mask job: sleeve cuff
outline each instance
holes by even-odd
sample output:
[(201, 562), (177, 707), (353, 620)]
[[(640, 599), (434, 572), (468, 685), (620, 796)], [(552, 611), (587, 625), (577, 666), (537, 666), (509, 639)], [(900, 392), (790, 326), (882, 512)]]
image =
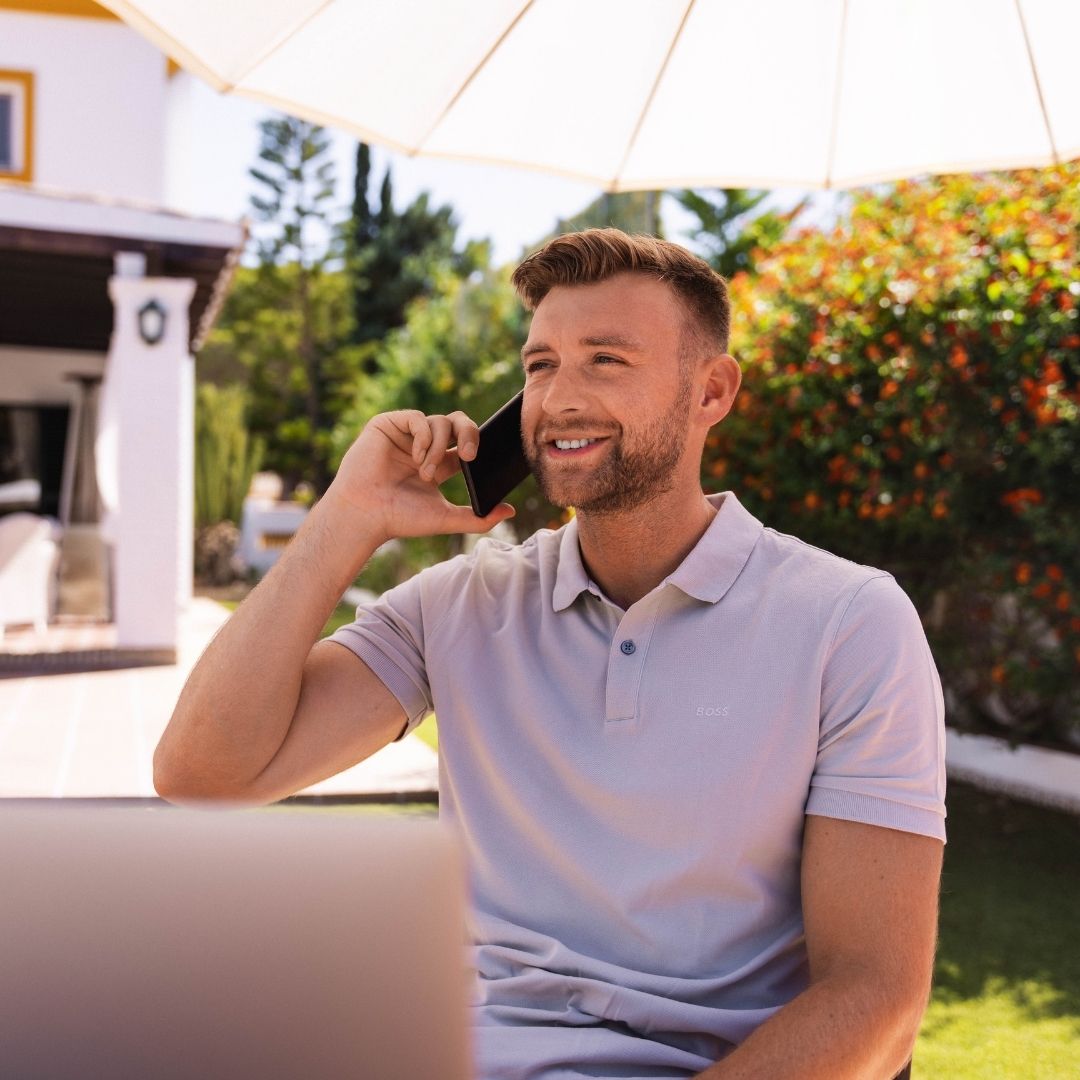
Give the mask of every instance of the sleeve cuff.
[(946, 836), (943, 811), (914, 806), (864, 794), (823, 787), (812, 787), (804, 813), (852, 821), (930, 836), (945, 842)]
[(363, 634), (352, 626), (343, 626), (327, 639), (342, 645), (364, 662), (397, 700), (407, 715), (407, 724), (400, 736), (399, 740), (416, 728), (430, 711), (425, 694), (409, 674), (405, 672)]

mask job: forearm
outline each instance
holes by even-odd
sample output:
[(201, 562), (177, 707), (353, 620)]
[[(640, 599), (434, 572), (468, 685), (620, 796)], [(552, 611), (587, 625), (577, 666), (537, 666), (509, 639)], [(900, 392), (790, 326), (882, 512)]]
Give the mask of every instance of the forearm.
[(839, 974), (833, 978), (820, 980), (776, 1013), (728, 1056), (699, 1075), (698, 1080), (891, 1080), (908, 1061), (926, 1001), (899, 1003), (897, 994), (874, 978), (845, 978)]
[(161, 794), (195, 798), (225, 798), (242, 793), (246, 784), (258, 775), (282, 745), (298, 702), (305, 660), (344, 591), (385, 537), (378, 535), (360, 509), (339, 499), (332, 487), (313, 509), (276, 564), (214, 638), (190, 674), (156, 752), (154, 762), (155, 785)]

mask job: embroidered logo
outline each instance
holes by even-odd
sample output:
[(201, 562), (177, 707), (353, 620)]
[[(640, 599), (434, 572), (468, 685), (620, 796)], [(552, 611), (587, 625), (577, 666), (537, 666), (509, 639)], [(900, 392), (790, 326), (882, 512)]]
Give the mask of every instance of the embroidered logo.
[(716, 717), (720, 718), (729, 716), (730, 707), (726, 705), (721, 706), (698, 706), (695, 714), (699, 717)]

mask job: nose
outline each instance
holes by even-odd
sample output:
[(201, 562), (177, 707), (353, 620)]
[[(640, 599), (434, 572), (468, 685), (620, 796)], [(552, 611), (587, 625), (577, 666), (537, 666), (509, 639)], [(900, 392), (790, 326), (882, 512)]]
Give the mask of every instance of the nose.
[(551, 374), (544, 387), (542, 401), (543, 412), (551, 416), (581, 411), (586, 408), (586, 395), (580, 378), (570, 365), (564, 364)]

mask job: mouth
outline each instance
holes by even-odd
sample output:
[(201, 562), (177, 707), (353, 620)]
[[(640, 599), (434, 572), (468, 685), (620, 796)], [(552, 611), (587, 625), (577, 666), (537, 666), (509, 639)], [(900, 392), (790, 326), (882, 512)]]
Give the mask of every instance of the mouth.
[(549, 456), (555, 459), (586, 456), (592, 452), (602, 443), (607, 441), (607, 437), (579, 437), (577, 438), (559, 438), (547, 440), (545, 446)]

